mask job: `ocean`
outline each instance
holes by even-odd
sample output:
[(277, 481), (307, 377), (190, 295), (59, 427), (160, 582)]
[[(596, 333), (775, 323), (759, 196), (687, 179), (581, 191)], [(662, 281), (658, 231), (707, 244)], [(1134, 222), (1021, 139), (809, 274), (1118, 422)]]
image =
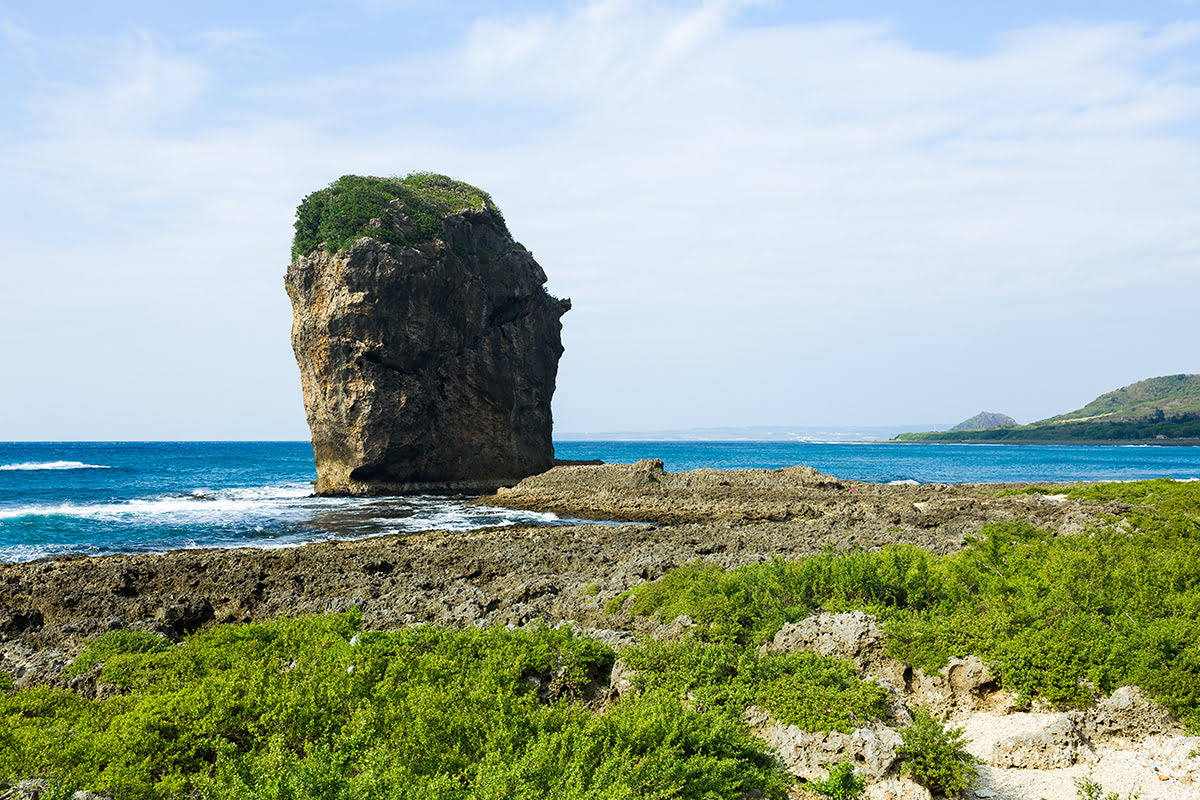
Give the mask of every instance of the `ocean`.
[[(91, 555), (204, 547), (287, 547), (312, 542), (433, 529), (468, 530), (484, 526), (570, 523), (554, 515), (468, 505), (462, 499), (428, 496), (397, 498), (319, 498), (310, 496), (315, 473), (308, 442), (87, 442), (83, 443), (0, 443), (0, 561), (14, 562), (67, 554)], [(702, 468), (774, 468), (802, 463), (837, 477), (864, 481), (929, 483), (1134, 480), (1150, 478), (1200, 479), (1200, 447), (983, 445), (772, 442), (662, 442), (571, 441), (556, 443), (556, 456), (565, 459), (598, 459), (615, 463), (661, 457), (668, 472)]]

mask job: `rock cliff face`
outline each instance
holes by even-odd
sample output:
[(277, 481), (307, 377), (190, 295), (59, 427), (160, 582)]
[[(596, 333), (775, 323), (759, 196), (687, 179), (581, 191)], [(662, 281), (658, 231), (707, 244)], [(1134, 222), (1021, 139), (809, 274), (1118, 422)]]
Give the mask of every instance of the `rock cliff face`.
[[(438, 214), (433, 235), (418, 236), (417, 221), (429, 228), (430, 206), (411, 208), (405, 197), (394, 197), (362, 227), (365, 235), (336, 251), (326, 246), (298, 255), (287, 270), (286, 285), (294, 313), (292, 336), (316, 461), (318, 494), (355, 494), (491, 490), (553, 466), (551, 403), (562, 346), (560, 318), (571, 302), (554, 298), (542, 288), (547, 276), (528, 251), (513, 240), (486, 193), (478, 205)], [(373, 229), (390, 235), (372, 237)]]

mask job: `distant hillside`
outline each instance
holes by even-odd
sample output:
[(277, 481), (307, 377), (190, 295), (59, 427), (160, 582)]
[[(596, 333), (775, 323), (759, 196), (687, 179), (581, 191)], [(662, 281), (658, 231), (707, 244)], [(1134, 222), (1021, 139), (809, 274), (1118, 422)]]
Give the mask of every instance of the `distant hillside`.
[(1102, 395), (1078, 410), (1029, 424), (1005, 427), (995, 426), (980, 430), (963, 429), (973, 418), (946, 432), (904, 433), (895, 437), (895, 441), (973, 442), (978, 441), (1014, 442), (1073, 442), (1200, 440), (1200, 374), (1179, 374), (1148, 379)]
[(956, 425), (949, 430), (952, 432), (978, 430), (985, 429), (1015, 427), (1018, 423), (1011, 416), (997, 412), (982, 412)]
[(1124, 420), (1152, 416), (1159, 418), (1200, 411), (1200, 374), (1178, 374), (1144, 380), (1102, 395), (1077, 411), (1053, 417), (1036, 424), (1103, 419), (1119, 419)]

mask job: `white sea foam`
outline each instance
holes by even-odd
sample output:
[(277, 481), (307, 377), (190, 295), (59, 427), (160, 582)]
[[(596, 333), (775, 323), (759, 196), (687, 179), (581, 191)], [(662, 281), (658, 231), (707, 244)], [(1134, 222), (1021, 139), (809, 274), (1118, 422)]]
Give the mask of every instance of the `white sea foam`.
[(919, 481), (912, 479), (902, 479), (898, 480), (889, 481), (888, 485), (920, 485)]
[(332, 540), (354, 540), (426, 530), (468, 531), (486, 526), (503, 527), (520, 524), (567, 525), (554, 514), (466, 504), (460, 499), (432, 496), (388, 498), (332, 498), (314, 497), (308, 484), (301, 486), (212, 490), (198, 489), (188, 494), (119, 503), (90, 505), (74, 504), (30, 506), (0, 511), (0, 520), (33, 516), (59, 516), (140, 528), (145, 525), (165, 535), (148, 538), (136, 536), (108, 546), (82, 545), (72, 542), (25, 544), (0, 547), (0, 561), (23, 561), (71, 553), (98, 555), (119, 552), (163, 552), (171, 549), (232, 548), (283, 549)]
[(187, 494), (169, 495), (111, 503), (83, 504), (70, 503), (29, 505), (0, 509), (0, 520), (27, 517), (69, 517), (110, 521), (135, 521), (140, 518), (177, 517), (180, 522), (211, 522), (226, 518), (235, 518), (286, 511), (289, 506), (300, 507), (299, 500), (309, 498), (311, 487), (297, 486), (236, 488), (211, 491), (200, 489)]
[(109, 469), (109, 466), (89, 464), (76, 461), (55, 461), (51, 462), (41, 462), (21, 463), (0, 465), (0, 471), (24, 471), (57, 470), (96, 469)]
[(158, 552), (174, 549), (251, 547), (261, 549), (288, 548), (321, 541), (357, 539), (427, 530), (467, 531), (486, 526), (502, 527), (520, 524), (564, 525), (555, 514), (470, 505), (459, 499), (434, 496), (377, 498), (313, 497), (310, 483), (219, 489), (197, 488), (188, 492), (97, 504), (69, 503), (30, 505), (0, 508), (0, 530), (7, 520), (50, 518), (81, 521), (114, 529), (102, 538), (112, 543), (86, 545), (76, 541), (0, 546), (0, 561), (24, 561), (67, 553)]

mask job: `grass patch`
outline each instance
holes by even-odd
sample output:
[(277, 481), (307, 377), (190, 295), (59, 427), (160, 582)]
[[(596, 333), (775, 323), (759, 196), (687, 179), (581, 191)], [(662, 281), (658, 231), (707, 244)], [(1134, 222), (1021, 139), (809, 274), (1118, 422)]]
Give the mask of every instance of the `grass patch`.
[(424, 172), (411, 174), (403, 178), (393, 177), (386, 178), (345, 175), (324, 188), (307, 195), (297, 208), (292, 253), (293, 260), (321, 249), (334, 252), (349, 246), (364, 235), (389, 244), (410, 246), (439, 239), (442, 235), (442, 220), (449, 214), (469, 209), (486, 211), (504, 228), (503, 216), (488, 194), (478, 188), (442, 175)]
[(67, 669), (67, 674), (72, 677), (86, 673), (99, 663), (106, 663), (114, 660), (119, 662), (123, 656), (165, 652), (171, 648), (171, 643), (166, 637), (149, 632), (126, 629), (109, 631), (91, 642), (87, 649), (77, 657)]
[(1077, 487), (1068, 491), (1072, 496), (1102, 501), (1120, 500), (1134, 507), (1087, 534), (1063, 537), (1020, 523), (990, 524), (959, 553), (941, 557), (901, 544), (875, 552), (826, 553), (795, 561), (752, 565), (730, 570), (702, 563), (687, 564), (614, 600), (610, 607), (627, 605), (634, 614), (657, 614), (666, 621), (685, 613), (698, 623), (698, 635), (706, 641), (755, 645), (771, 637), (785, 622), (797, 620), (819, 607), (832, 611), (861, 609), (878, 616), (889, 638), (888, 652), (927, 670), (941, 668), (950, 657), (979, 653), (1008, 687), (1027, 697), (1040, 697), (1059, 706), (1084, 706), (1092, 697), (1092, 686), (1105, 694), (1124, 684), (1137, 684), (1196, 731), (1200, 721), (1200, 482), (1157, 481)]
[(749, 705), (758, 705), (779, 721), (812, 731), (850, 731), (864, 721), (886, 717), (886, 692), (875, 683), (859, 680), (853, 664), (811, 653), (761, 654), (733, 643), (714, 644), (694, 639), (670, 642), (647, 642), (623, 655), (624, 661), (637, 672), (633, 682), (645, 691), (665, 690), (675, 696), (692, 698), (703, 708), (717, 710), (738, 719)]
[(608, 673), (615, 655), (605, 645), (563, 631), (454, 631), (425, 627), (389, 633), (359, 631), (360, 614), (351, 614), (212, 628), (167, 649), (142, 636), (105, 634), (81, 656), (89, 664), (104, 663), (100, 679), (120, 686), (124, 693), (97, 703), (69, 691), (45, 688), (0, 693), (0, 786), (33, 777), (47, 778), (63, 797), (78, 789), (111, 791), (119, 798), (183, 797), (230, 798), (506, 798), (735, 797), (755, 789), (772, 798), (783, 798), (786, 780), (774, 760), (729, 711), (688, 702), (668, 680), (600, 714), (585, 703), (592, 681)]

